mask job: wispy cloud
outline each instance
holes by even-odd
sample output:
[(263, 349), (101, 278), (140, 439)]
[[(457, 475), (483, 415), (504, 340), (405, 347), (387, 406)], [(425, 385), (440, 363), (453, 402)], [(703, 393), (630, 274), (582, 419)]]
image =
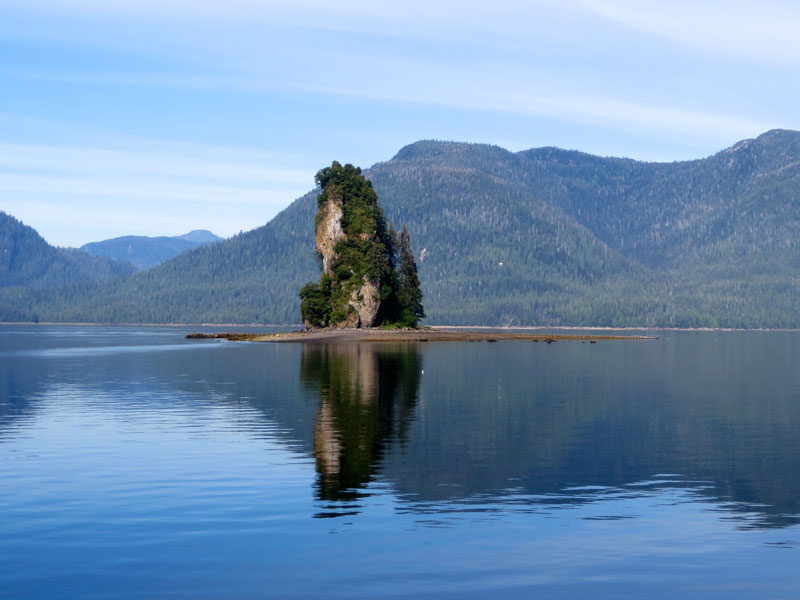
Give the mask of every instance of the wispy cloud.
[[(265, 166), (275, 162), (275, 156), (271, 154), (239, 150), (186, 145), (173, 148), (173, 153), (152, 150), (130, 151), (107, 149), (0, 143), (0, 171), (31, 171), (37, 173), (68, 173), (72, 175), (84, 175), (97, 179), (111, 175), (140, 176), (173, 180), (184, 178), (194, 181), (253, 183), (263, 186), (276, 186), (283, 185), (294, 187), (304, 184), (307, 188), (313, 183), (307, 169)], [(176, 152), (181, 147), (186, 154)]]
[[(136, 19), (175, 28), (180, 25), (190, 29), (199, 23), (208, 22), (218, 25), (217, 32), (232, 24), (251, 25), (258, 31), (274, 28), (314, 29), (403, 38), (451, 40), (460, 38), (469, 44), (468, 34), (488, 35), (501, 39), (530, 39), (540, 35), (569, 39), (570, 29), (592, 36), (598, 34), (597, 19), (611, 20), (625, 26), (704, 49), (783, 60), (797, 53), (800, 43), (796, 34), (800, 16), (800, 6), (789, 0), (763, 0), (757, 3), (746, 0), (700, 2), (689, 0), (660, 1), (656, 0), (499, 0), (492, 2), (453, 0), (412, 0), (377, 2), (365, 0), (230, 0), (223, 2), (207, 0), (42, 0), (36, 3), (8, 0), (5, 10), (40, 15), (55, 14), (59, 17)], [(562, 23), (564, 30), (552, 32), (554, 22)], [(470, 40), (479, 46), (481, 39)]]
[(287, 166), (264, 166), (275, 163), (275, 156), (245, 150), (163, 143), (172, 152), (153, 148), (135, 151), (95, 148), (65, 147), (4, 143), (0, 145), (0, 186), (4, 199), (2, 209), (32, 223), (58, 245), (80, 245), (92, 239), (78, 239), (75, 235), (50, 233), (67, 214), (74, 220), (83, 205), (90, 204), (92, 218), (105, 224), (105, 236), (131, 234), (156, 235), (183, 233), (164, 231), (164, 223), (182, 223), (181, 228), (206, 228), (225, 236), (264, 224), (294, 199), (313, 187), (313, 170)]
[[(391, 70), (381, 69), (383, 57), (360, 57), (360, 67), (373, 74), (365, 85), (354, 85), (343, 69), (334, 68), (310, 78), (269, 79), (262, 73), (254, 73), (249, 76), (188, 75), (44, 72), (17, 73), (18, 76), (84, 83), (244, 92), (268, 95), (277, 91), (299, 92), (355, 98), (392, 103), (401, 103), (511, 114), (526, 117), (538, 117), (621, 129), (630, 132), (646, 130), (671, 138), (688, 135), (727, 139), (749, 136), (780, 124), (744, 114), (728, 113), (716, 106), (704, 108), (674, 97), (670, 104), (660, 104), (645, 97), (637, 100), (629, 89), (624, 97), (608, 95), (611, 90), (594, 88), (592, 83), (545, 69), (483, 63), (466, 66), (453, 66), (430, 60), (393, 59)], [(340, 51), (330, 53), (334, 63), (341, 65), (353, 64), (357, 57)]]
[(757, 2), (734, 0), (723, 2), (700, 2), (689, 0), (675, 0), (668, 2), (652, 0), (582, 0), (581, 5), (590, 12), (626, 26), (716, 55), (730, 55), (751, 61), (767, 61), (797, 70), (800, 53), (800, 37), (797, 32), (800, 25), (800, 6), (795, 2), (764, 0)]
[(465, 1), (263, 0), (7, 0), (0, 4), (0, 39), (10, 50), (0, 60), (0, 192), (4, 209), (29, 221), (62, 245), (90, 241), (86, 222), (94, 221), (103, 235), (177, 233), (164, 230), (171, 222), (212, 229), (224, 235), (259, 225), (312, 186), (313, 171), (334, 158), (368, 164), (387, 159), (398, 147), (421, 137), (498, 143), (513, 139), (517, 150), (535, 145), (561, 145), (601, 153), (629, 154), (633, 143), (640, 159), (694, 158), (773, 127), (800, 128), (800, 92), (794, 82), (800, 63), (800, 8), (789, 2), (720, 2), (605, 0)]
[[(41, 3), (18, 5), (18, 10), (44, 13), (48, 8), (80, 19), (80, 15), (117, 19), (106, 31), (96, 34), (145, 51), (180, 54), (186, 62), (164, 72), (95, 69), (17, 70), (16, 76), (90, 84), (140, 86), (262, 94), (293, 92), (336, 95), (386, 102), (462, 108), (565, 120), (569, 122), (652, 131), (652, 136), (689, 134), (709, 136), (755, 134), (767, 124), (763, 111), (739, 108), (729, 101), (734, 91), (713, 85), (706, 74), (691, 76), (687, 71), (705, 56), (729, 55), (769, 61), (783, 68), (800, 66), (800, 8), (785, 2), (700, 3), (683, 0), (667, 3), (626, 0), (562, 0), (470, 2), (412, 0), (376, 3), (348, 0), (332, 3), (321, 0), (232, 0), (222, 3), (205, 0), (118, 1), (84, 0), (46, 0)], [(139, 26), (115, 36), (115, 32), (130, 18), (140, 19)], [(630, 30), (656, 38), (644, 46), (641, 38), (629, 39)], [(654, 50), (660, 40), (667, 40), (679, 46)], [(672, 65), (662, 54), (673, 53)]]

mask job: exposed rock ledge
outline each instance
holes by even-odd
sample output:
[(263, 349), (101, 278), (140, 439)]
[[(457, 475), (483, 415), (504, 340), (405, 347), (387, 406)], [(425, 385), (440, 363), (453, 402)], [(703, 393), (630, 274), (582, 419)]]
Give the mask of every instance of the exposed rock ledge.
[(652, 340), (658, 338), (650, 336), (601, 335), (585, 334), (565, 334), (487, 331), (476, 332), (472, 331), (444, 330), (432, 328), (405, 330), (363, 329), (335, 329), (283, 332), (271, 334), (262, 334), (227, 332), (223, 333), (191, 333), (185, 337), (193, 339), (223, 339), (233, 341), (274, 342), (322, 343), (359, 342), (477, 342), (526, 341), (552, 343), (559, 341), (577, 341), (595, 343), (602, 340)]

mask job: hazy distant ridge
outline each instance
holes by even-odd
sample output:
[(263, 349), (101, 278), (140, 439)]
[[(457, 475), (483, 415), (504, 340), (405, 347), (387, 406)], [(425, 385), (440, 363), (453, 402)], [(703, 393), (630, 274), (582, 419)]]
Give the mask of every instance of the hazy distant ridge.
[(105, 256), (113, 259), (130, 261), (139, 269), (149, 269), (186, 251), (205, 244), (215, 243), (223, 239), (206, 230), (195, 230), (180, 236), (163, 236), (157, 237), (135, 236), (126, 236), (85, 244), (79, 249), (95, 256)]

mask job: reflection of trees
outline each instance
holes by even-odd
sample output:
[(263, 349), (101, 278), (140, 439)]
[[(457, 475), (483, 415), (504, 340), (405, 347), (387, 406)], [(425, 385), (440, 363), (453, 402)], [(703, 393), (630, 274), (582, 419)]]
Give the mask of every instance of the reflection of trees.
[(429, 506), (490, 497), (518, 502), (520, 493), (532, 501), (584, 502), (604, 498), (604, 492), (586, 493), (585, 486), (639, 490), (651, 489), (641, 484), (664, 474), (680, 474), (652, 487), (687, 488), (727, 509), (748, 515), (748, 526), (782, 526), (800, 521), (800, 396), (800, 376), (793, 370), (800, 352), (798, 341), (773, 335), (750, 335), (727, 345), (707, 336), (687, 336), (678, 343), (630, 344), (599, 346), (557, 344), (546, 352), (538, 345), (508, 344), (458, 346), (426, 354), (424, 433), (412, 439), (403, 455), (386, 461), (381, 474), (392, 482), (394, 491)]
[(16, 428), (31, 418), (31, 413), (41, 398), (42, 390), (46, 389), (50, 373), (46, 368), (50, 365), (45, 364), (39, 371), (32, 369), (26, 365), (24, 358), (14, 357), (1, 357), (0, 362), (0, 442), (4, 441), (7, 431)]
[(305, 384), (319, 389), (320, 405), (315, 417), (314, 438), (314, 452), (319, 478), (319, 495), (321, 499), (331, 500), (353, 498), (360, 487), (370, 481), (388, 445), (394, 442), (404, 442), (417, 399), (422, 359), (417, 349), (410, 345), (355, 344), (309, 345), (304, 347), (301, 364), (301, 376)]

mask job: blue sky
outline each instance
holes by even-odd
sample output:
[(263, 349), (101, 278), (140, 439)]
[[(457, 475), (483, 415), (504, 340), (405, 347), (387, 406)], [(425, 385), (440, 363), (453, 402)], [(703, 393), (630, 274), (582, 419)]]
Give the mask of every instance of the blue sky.
[(335, 160), (366, 166), (391, 158), (402, 146), (422, 138), (492, 143), (515, 151), (540, 146), (559, 146), (599, 154), (668, 161), (703, 157), (772, 128), (800, 129), (800, 5), (792, 2), (727, 2), (620, 0), (379, 2), (303, 0), (265, 2), (253, 0), (3, 0), (0, 13), (0, 208), (37, 229), (50, 243), (68, 247), (120, 235), (176, 235), (200, 227), (225, 236), (262, 225), (312, 186), (315, 171)]

